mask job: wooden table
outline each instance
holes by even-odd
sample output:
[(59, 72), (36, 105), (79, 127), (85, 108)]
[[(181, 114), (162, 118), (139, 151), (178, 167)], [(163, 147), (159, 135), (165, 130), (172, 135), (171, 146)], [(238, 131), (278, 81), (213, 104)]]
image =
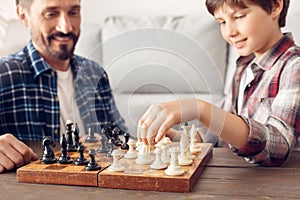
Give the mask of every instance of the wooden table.
[[(0, 200), (28, 199), (33, 200), (37, 199), (48, 200), (58, 200), (62, 199), (79, 200), (85, 199), (92, 200), (96, 199), (99, 200), (119, 199), (126, 200), (157, 200), (155, 199), (164, 200), (189, 199), (193, 200), (210, 199), (230, 200), (251, 199), (262, 199), (266, 200), (273, 199), (300, 199), (300, 150), (295, 149), (292, 153), (288, 161), (281, 167), (271, 168), (257, 166), (246, 163), (243, 158), (237, 157), (228, 149), (222, 148), (214, 148), (213, 155), (202, 175), (191, 193), (177, 193), (155, 192), (131, 190), (106, 189), (95, 187), (81, 187), (75, 186), (53, 185), (18, 183), (15, 172), (8, 172), (0, 175)], [(36, 152), (40, 151), (40, 146), (35, 143), (30, 144)]]

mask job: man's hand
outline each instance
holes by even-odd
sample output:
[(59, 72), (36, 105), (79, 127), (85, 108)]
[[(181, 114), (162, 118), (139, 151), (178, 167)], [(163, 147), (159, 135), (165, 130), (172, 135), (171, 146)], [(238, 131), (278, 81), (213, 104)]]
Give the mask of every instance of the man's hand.
[(11, 170), (15, 168), (16, 167), (17, 168), (29, 163), (30, 162), (38, 159), (38, 156), (34, 153), (32, 149), (27, 146), (11, 134), (5, 134), (0, 136), (0, 173), (4, 172), (6, 170)]

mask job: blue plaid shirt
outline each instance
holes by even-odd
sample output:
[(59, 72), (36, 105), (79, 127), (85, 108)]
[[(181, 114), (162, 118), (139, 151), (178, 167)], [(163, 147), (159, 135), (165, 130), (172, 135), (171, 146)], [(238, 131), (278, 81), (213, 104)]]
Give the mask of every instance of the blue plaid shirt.
[[(59, 141), (60, 135), (60, 113), (59, 102), (57, 92), (57, 74), (41, 56), (34, 47), (31, 41), (28, 45), (18, 52), (0, 60), (0, 134), (11, 133), (21, 140), (41, 141), (44, 136), (51, 136), (55, 141)], [(73, 56), (71, 60), (70, 64), (74, 77), (74, 85), (75, 97), (85, 128), (92, 127), (95, 132), (100, 132), (103, 126), (109, 124), (116, 126), (125, 131), (124, 121), (117, 110), (109, 83), (107, 75), (103, 68), (93, 61), (77, 56)]]

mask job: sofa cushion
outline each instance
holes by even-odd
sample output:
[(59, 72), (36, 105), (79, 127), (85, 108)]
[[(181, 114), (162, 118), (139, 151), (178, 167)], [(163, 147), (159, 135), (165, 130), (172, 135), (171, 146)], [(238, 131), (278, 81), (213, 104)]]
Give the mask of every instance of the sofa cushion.
[(155, 17), (147, 16), (143, 17), (127, 16), (112, 16), (107, 18), (104, 22), (102, 28), (102, 64), (107, 71), (113, 88), (116, 93), (223, 93), (226, 70), (226, 43), (222, 38), (220, 34), (219, 28), (214, 19), (205, 12), (198, 16), (159, 16)]

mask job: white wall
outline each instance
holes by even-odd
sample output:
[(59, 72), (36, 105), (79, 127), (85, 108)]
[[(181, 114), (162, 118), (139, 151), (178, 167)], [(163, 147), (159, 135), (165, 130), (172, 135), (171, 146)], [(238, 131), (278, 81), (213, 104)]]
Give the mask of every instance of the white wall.
[[(172, 15), (196, 15), (199, 13), (200, 7), (203, 7), (203, 0), (82, 0), (82, 6), (83, 8), (82, 13), (83, 17), (83, 21), (89, 20), (89, 22), (93, 22), (102, 21), (106, 16), (113, 15), (143, 16)], [(86, 3), (89, 1), (94, 1), (94, 4)], [(96, 16), (92, 18), (90, 16)]]

